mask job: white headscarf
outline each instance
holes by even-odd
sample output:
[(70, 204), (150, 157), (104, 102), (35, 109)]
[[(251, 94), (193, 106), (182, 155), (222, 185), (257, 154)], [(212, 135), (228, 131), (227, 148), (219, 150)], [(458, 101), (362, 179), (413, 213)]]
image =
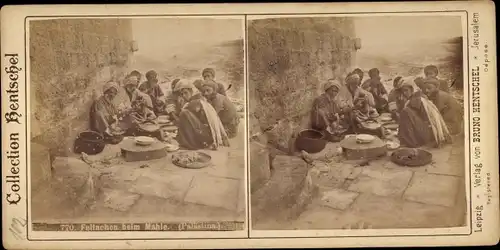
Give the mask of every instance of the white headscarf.
[(112, 81), (110, 81), (106, 82), (103, 86), (103, 93), (113, 88), (117, 91), (118, 91), (119, 87), (118, 89), (118, 84), (116, 82)]

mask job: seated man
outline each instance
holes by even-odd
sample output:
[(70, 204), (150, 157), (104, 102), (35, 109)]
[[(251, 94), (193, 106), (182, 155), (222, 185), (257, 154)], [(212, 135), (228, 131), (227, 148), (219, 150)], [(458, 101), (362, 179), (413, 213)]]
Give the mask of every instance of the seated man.
[(350, 99), (351, 107), (355, 106), (354, 105), (354, 100), (355, 100), (361, 96), (365, 98), (367, 102), (370, 107), (375, 107), (375, 101), (373, 95), (369, 92), (361, 88), (360, 87), (360, 83), (361, 79), (358, 74), (350, 74), (346, 79), (346, 84), (350, 95)]
[(131, 76), (133, 76), (137, 77), (137, 82), (140, 83), (142, 76), (142, 75), (139, 71), (135, 70), (134, 70), (128, 74)]
[(388, 109), (391, 114), (393, 119), (397, 121), (399, 118), (399, 114), (404, 107), (405, 101), (404, 96), (403, 96), (400, 88), (401, 88), (403, 81), (403, 77), (399, 76), (394, 79), (393, 84), (393, 88), (390, 92), (388, 96)]
[(387, 92), (384, 85), (382, 84), (379, 70), (376, 68), (374, 68), (369, 70), (369, 74), (370, 78), (365, 81), (362, 86), (363, 89), (369, 92), (373, 95), (375, 102), (375, 107), (379, 113), (381, 113), (388, 110), (387, 103), (388, 105), (388, 100)]
[(180, 113), (184, 104), (184, 99), (181, 97), (179, 92), (175, 90), (176, 86), (180, 81), (180, 79), (176, 79), (172, 81), (171, 86), (171, 91), (169, 95), (167, 96), (165, 101), (166, 103), (165, 113), (169, 116), (171, 120), (175, 121), (177, 120)]
[(159, 84), (158, 83), (158, 78), (157, 80), (158, 75), (155, 70), (151, 70), (146, 73), (146, 81), (144, 82), (139, 86), (139, 90), (149, 95), (153, 104), (153, 110), (157, 115), (163, 112), (165, 108), (164, 94)]
[(229, 138), (234, 138), (237, 134), (238, 126), (240, 121), (235, 105), (230, 101), (228, 97), (223, 95), (216, 92), (217, 88), (217, 83), (211, 80), (205, 80), (202, 85), (202, 93), (208, 102), (213, 106), (219, 117), (226, 131)]
[(339, 112), (340, 112), (339, 108), (335, 102), (335, 98), (339, 92), (341, 88), (341, 84), (338, 80), (330, 79), (325, 83), (323, 88), (325, 92), (318, 97), (313, 101), (313, 106), (311, 112), (311, 129), (317, 130), (330, 137), (331, 141), (337, 141), (341, 135), (346, 129), (341, 125), (345, 125), (339, 120), (341, 120)]
[(361, 84), (363, 82), (364, 74), (363, 70), (359, 68), (355, 68), (357, 69), (353, 70), (351, 74), (355, 74), (359, 76), (359, 84)]
[(439, 89), (440, 83), (436, 78), (425, 78), (425, 93), (429, 99), (436, 106), (444, 120), (451, 134), (454, 135), (461, 133), (463, 130), (463, 110), (461, 106), (455, 98), (454, 98), (448, 93)]
[(130, 115), (135, 126), (136, 125), (142, 124), (146, 122), (153, 122), (156, 118), (156, 116), (152, 110), (148, 108), (144, 99), (142, 98), (137, 98), (132, 104), (132, 110), (130, 114)]
[(114, 82), (110, 81), (105, 84), (103, 88), (103, 95), (93, 102), (91, 107), (89, 121), (90, 119), (90, 129), (103, 135), (105, 141), (108, 142), (115, 136), (114, 133), (118, 131), (121, 131), (128, 128), (122, 128), (119, 123), (119, 121), (122, 116), (117, 107), (113, 104), (113, 100), (116, 96), (118, 92), (118, 84)]
[(439, 84), (438, 88), (442, 91), (449, 92), (449, 87), (448, 83), (444, 80), (443, 79), (439, 79), (438, 76), (439, 72), (437, 67), (434, 65), (429, 65), (424, 68), (424, 73), (427, 79), (428, 78), (434, 78), (438, 80)]
[(128, 98), (128, 109), (132, 109), (132, 103), (138, 99), (142, 100), (146, 106), (148, 108), (152, 110), (153, 108), (153, 104), (151, 98), (146, 94), (142, 92), (137, 88), (139, 83), (139, 80), (136, 75), (129, 74), (125, 79), (124, 82), (124, 88)]
[[(202, 72), (202, 76), (205, 81), (210, 80), (214, 81), (215, 82), (215, 70), (212, 68), (205, 68)], [(226, 96), (226, 89), (223, 84), (219, 83), (216, 82), (217, 84), (217, 90), (216, 92), (222, 95)]]
[(183, 107), (176, 122), (178, 129), (178, 131), (176, 139), (181, 147), (193, 150), (209, 148), (215, 150), (221, 146), (229, 146), (229, 142), (227, 134), (217, 113), (213, 107), (203, 98), (199, 95), (194, 94), (195, 87), (191, 83), (180, 81), (175, 85), (175, 91), (184, 99), (186, 103)]
[(451, 138), (444, 120), (435, 105), (425, 97), (421, 91), (416, 91), (413, 85), (404, 81), (401, 90), (406, 99), (408, 100), (400, 114), (398, 136), (402, 147), (416, 148), (423, 146), (430, 146), (439, 147), (445, 143), (450, 142)]

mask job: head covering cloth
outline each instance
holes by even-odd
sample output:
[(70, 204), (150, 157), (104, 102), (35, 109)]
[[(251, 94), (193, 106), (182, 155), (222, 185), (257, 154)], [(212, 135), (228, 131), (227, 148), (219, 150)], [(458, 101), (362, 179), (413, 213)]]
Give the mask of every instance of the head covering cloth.
[(137, 77), (137, 75), (135, 75), (129, 74), (129, 75), (125, 77), (124, 81), (124, 85), (126, 86), (131, 85), (137, 86), (139, 84), (138, 82), (134, 82), (130, 80), (130, 77)]
[(332, 87), (336, 87), (338, 92), (341, 88), (341, 83), (337, 80), (329, 80), (324, 84), (323, 89), (325, 92)]
[(207, 81), (203, 81), (202, 86), (206, 86), (211, 88), (215, 91), (217, 90), (217, 86), (218, 87), (216, 82), (212, 80), (205, 80)]
[(393, 83), (394, 90), (395, 89), (400, 89), (402, 85), (404, 79), (403, 78), (399, 76), (400, 77), (396, 77)]
[(215, 70), (212, 68), (205, 68), (202, 72), (202, 76), (203, 76), (207, 73), (213, 74), (211, 75), (215, 77)]
[(104, 93), (110, 90), (111, 89), (116, 89), (114, 90), (118, 91), (118, 84), (116, 82), (112, 81), (110, 81), (106, 82), (103, 86), (103, 93)]
[(355, 73), (351, 73), (353, 74), (348, 75), (345, 80), (347, 84), (354, 83), (358, 84), (361, 79), (359, 75)]
[(179, 80), (181, 81), (178, 81), (176, 85), (175, 84), (174, 92), (177, 92), (182, 90), (183, 89), (187, 89), (194, 90), (195, 86), (191, 83), (183, 80)]

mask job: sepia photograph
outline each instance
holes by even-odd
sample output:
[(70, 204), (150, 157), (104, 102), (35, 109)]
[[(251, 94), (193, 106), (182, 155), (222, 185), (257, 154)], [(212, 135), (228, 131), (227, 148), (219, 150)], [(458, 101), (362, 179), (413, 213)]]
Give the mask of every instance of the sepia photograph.
[(3, 171), (2, 238), (5, 249), (226, 249), (403, 247), (496, 245), (499, 240), (498, 108), (496, 59), (495, 10), (493, 1), (477, 1), (333, 3), (21, 5), (2, 6), (0, 13), (2, 63), (2, 167)]
[(458, 15), (366, 15), (344, 16), (292, 16), (256, 17), (248, 21), (249, 154), (252, 230), (386, 229), (463, 227), (467, 225), (467, 209), (465, 183), (464, 76), (462, 16)]
[[(28, 19), (28, 25), (30, 109), (30, 215), (34, 231), (53, 231), (64, 230), (58, 223), (192, 223), (192, 228), (176, 224), (167, 224), (168, 228), (141, 224), (136, 228), (119, 228), (127, 231), (243, 230), (246, 217), (245, 148), (244, 19), (240, 17), (208, 17), (125, 17)], [(82, 224), (77, 231), (96, 231), (94, 224)], [(198, 224), (212, 222), (222, 224)]]

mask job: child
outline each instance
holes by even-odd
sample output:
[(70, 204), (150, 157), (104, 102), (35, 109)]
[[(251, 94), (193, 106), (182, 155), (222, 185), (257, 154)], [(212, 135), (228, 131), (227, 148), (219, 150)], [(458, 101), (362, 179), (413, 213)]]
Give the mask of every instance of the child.
[(148, 121), (153, 121), (157, 118), (156, 117), (155, 113), (150, 109), (147, 106), (144, 99), (142, 97), (138, 97), (132, 104), (132, 110), (130, 114), (133, 123), (137, 126)]

